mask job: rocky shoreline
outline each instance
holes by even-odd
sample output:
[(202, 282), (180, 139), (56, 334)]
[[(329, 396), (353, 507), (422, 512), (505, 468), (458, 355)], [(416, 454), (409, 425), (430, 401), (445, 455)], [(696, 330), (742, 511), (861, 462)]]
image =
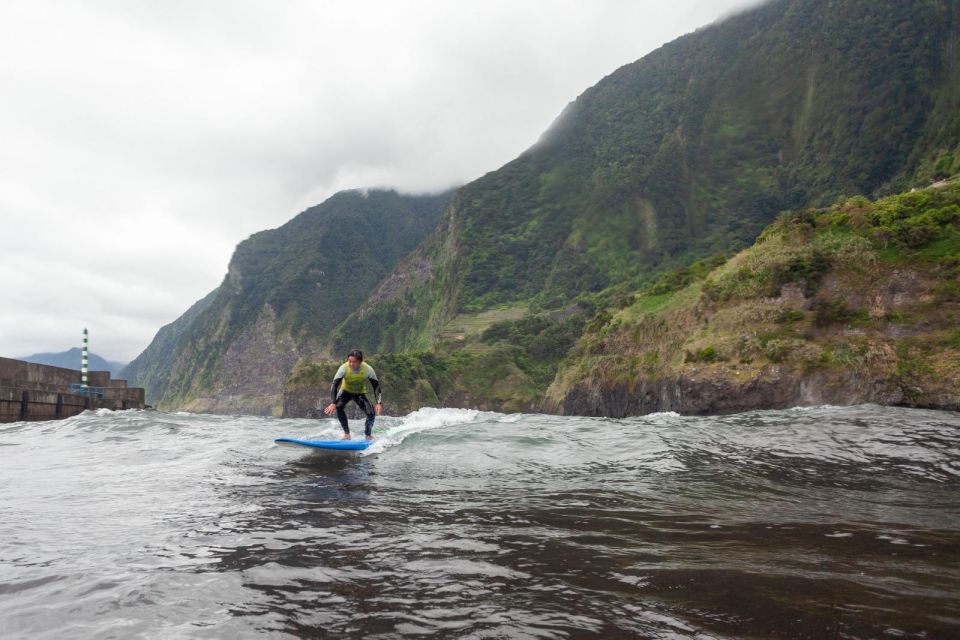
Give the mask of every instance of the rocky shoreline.
[(736, 413), (754, 410), (775, 410), (801, 406), (874, 404), (960, 411), (960, 398), (946, 390), (906, 390), (898, 379), (870, 378), (854, 372), (819, 372), (803, 374), (771, 365), (761, 376), (744, 380), (710, 375), (683, 375), (674, 379), (643, 379), (633, 382), (584, 383), (573, 387), (558, 406), (543, 407), (547, 412), (568, 415), (599, 416), (618, 418), (670, 411), (682, 414), (705, 415)]

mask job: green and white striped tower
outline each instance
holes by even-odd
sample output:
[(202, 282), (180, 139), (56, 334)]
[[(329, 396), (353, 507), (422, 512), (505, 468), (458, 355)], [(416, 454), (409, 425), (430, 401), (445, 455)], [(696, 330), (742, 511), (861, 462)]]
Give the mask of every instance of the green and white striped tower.
[(85, 390), (88, 386), (88, 366), (89, 362), (88, 357), (88, 328), (83, 328), (83, 337), (81, 355), (81, 384)]

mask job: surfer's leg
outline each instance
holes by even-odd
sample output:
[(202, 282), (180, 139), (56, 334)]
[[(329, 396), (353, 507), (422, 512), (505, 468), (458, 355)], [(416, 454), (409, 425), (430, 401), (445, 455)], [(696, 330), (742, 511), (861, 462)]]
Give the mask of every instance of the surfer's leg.
[(345, 406), (350, 398), (348, 393), (343, 393), (337, 398), (336, 407), (336, 414), (339, 422), (346, 436), (350, 435), (349, 427), (347, 417), (345, 411)]
[(356, 402), (366, 414), (365, 429), (365, 436), (372, 436), (372, 430), (375, 418), (375, 411), (373, 406), (367, 398), (365, 394), (363, 394), (356, 397)]

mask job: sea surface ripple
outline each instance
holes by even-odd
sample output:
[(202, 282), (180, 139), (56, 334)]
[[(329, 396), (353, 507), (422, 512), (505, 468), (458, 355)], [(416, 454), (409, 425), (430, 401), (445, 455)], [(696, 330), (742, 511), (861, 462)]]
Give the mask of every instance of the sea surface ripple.
[(0, 425), (0, 638), (512, 638), (537, 640), (577, 638), (960, 638), (960, 414), (866, 405), (753, 412), (716, 418), (656, 414), (623, 420), (500, 414), (454, 409), (429, 409), (377, 421), (378, 442), (361, 456), (330, 458), (273, 444), (274, 437), (336, 438), (335, 422), (142, 411), (88, 412), (65, 421)]

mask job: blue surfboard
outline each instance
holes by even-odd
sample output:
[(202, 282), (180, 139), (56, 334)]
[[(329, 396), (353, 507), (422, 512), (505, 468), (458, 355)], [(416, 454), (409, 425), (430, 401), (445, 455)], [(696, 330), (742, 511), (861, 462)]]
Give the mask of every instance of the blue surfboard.
[(304, 447), (318, 451), (341, 452), (353, 452), (365, 450), (373, 444), (373, 441), (363, 440), (304, 440), (292, 438), (282, 437), (274, 440), (275, 444), (287, 446)]

